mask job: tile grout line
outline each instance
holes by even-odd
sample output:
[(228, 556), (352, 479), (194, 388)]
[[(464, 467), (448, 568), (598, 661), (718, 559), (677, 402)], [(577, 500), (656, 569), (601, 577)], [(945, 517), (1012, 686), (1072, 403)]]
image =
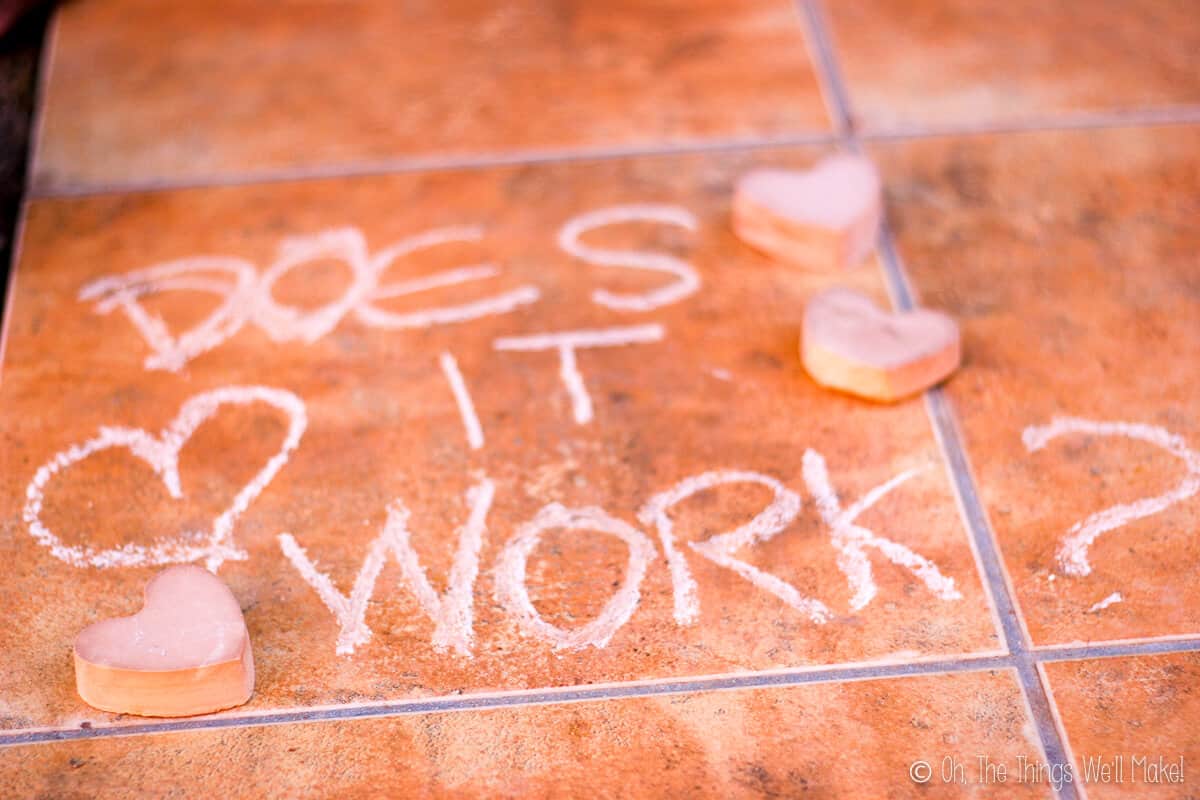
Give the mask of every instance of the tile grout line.
[[(638, 157), (720, 153), (733, 151), (830, 144), (852, 137), (866, 141), (909, 140), (950, 136), (993, 135), (1147, 126), (1200, 124), (1200, 104), (1069, 113), (985, 123), (885, 129), (855, 133), (847, 92), (838, 68), (816, 76), (826, 107), (839, 129), (836, 133), (809, 131), (773, 136), (752, 136), (748, 138), (704, 139), (672, 143), (648, 143), (611, 147), (586, 147), (540, 148), (468, 155), (401, 156), (356, 164), (334, 164), (276, 169), (205, 179), (154, 179), (42, 188), (35, 185), (41, 159), (46, 103), (58, 41), (61, 14), (56, 9), (48, 19), (39, 61), (32, 120), (28, 145), (22, 202), (132, 193), (145, 193), (428, 172), (561, 163)], [(806, 0), (797, 0), (804, 35), (816, 34), (814, 62), (834, 63), (832, 49), (827, 40), (821, 10), (810, 10)], [(826, 83), (835, 95), (828, 98)]]
[(1181, 653), (1200, 652), (1200, 638), (1176, 639), (1130, 643), (1088, 644), (1076, 646), (1057, 646), (1053, 648), (1036, 649), (1031, 652), (1033, 659), (1039, 663), (1049, 663), (1099, 658), (1164, 655)]
[[(1020, 652), (1032, 654), (1033, 650), (1026, 644), (1029, 638), (1021, 619), (1021, 613), (1016, 603), (995, 538), (978, 492), (959, 429), (942, 387), (934, 387), (925, 393), (926, 410), (951, 475), (965, 525), (981, 557), (985, 580), (1000, 619), (1001, 627), (1009, 652), (1015, 655)], [(916, 306), (908, 295), (908, 284), (903, 267), (889, 239), (885, 238), (883, 244), (885, 271), (889, 272), (888, 278), (903, 285), (906, 296), (902, 309), (910, 309)]]
[(474, 695), (335, 706), (325, 708), (273, 711), (256, 714), (102, 726), (98, 727), (49, 729), (0, 734), (0, 748), (57, 741), (99, 738), (222, 728), (255, 727), (278, 724), (402, 716), (415, 714), (473, 711), (594, 701), (602, 701), (722, 691), (785, 687), (964, 673), (1015, 668), (1010, 655), (967, 655), (935, 660), (904, 662), (889, 664), (831, 665), (809, 669), (798, 669), (712, 677), (681, 678), (672, 680), (636, 681), (597, 687), (567, 687), (489, 695)]
[[(1066, 764), (1065, 731), (1061, 731), (1055, 721), (1049, 696), (1039, 677), (1036, 663), (1026, 644), (1014, 599), (1004, 578), (1002, 562), (970, 471), (965, 450), (944, 393), (936, 386), (925, 393), (926, 406), (942, 452), (953, 477), (953, 483), (968, 529), (984, 568), (984, 578), (1000, 618), (1003, 634), (1029, 712), (1038, 734), (1046, 761), (1051, 764)], [(798, 0), (815, 49), (817, 74), (827, 92), (827, 101), (831, 102), (843, 145), (855, 153), (862, 150), (856, 135), (851, 101), (843, 78), (820, 0)], [(895, 306), (902, 311), (914, 308), (911, 286), (886, 223), (881, 226), (879, 238), (881, 263)], [(1056, 796), (1069, 800), (1078, 798), (1074, 785), (1065, 783), (1055, 788)]]
[(1200, 106), (1185, 106), (1136, 108), (1094, 112), (1066, 112), (1045, 117), (1029, 117), (987, 122), (980, 124), (949, 124), (927, 127), (899, 127), (861, 132), (859, 137), (867, 141), (900, 141), (962, 136), (1001, 135), (1118, 129), (1129, 127), (1149, 127), (1200, 124)]
[[(959, 473), (955, 464), (951, 459), (942, 435), (942, 429), (934, 417), (935, 409), (931, 402), (931, 397), (927, 395), (922, 398), (927, 419), (936, 441), (936, 446), (940, 455), (946, 481), (952, 494), (965, 537), (969, 544), (985, 598), (991, 615), (993, 634), (998, 636), (1005, 642), (1006, 652), (1011, 652), (1007, 644), (1008, 639), (1005, 629), (1005, 625), (1010, 616), (1005, 614), (998, 605), (998, 600), (987, 577), (988, 572), (994, 562), (986, 561), (976, 538), (971, 535), (970, 511), (963, 502), (963, 496), (956, 485)], [(898, 302), (892, 295), (892, 282), (884, 276), (893, 305)], [(890, 241), (882, 238), (878, 243), (880, 250), (890, 245)], [(907, 285), (898, 288), (907, 293)]]
[(811, 49), (809, 56), (814, 68), (814, 74), (827, 109), (842, 144), (857, 151), (859, 147), (854, 130), (851, 102), (832, 45), (822, 10), (815, 0), (795, 0), (805, 41)]
[[(967, 528), (984, 567), (984, 579), (1000, 618), (1003, 634), (1034, 724), (1038, 732), (1046, 760), (1050, 765), (1067, 764), (1066, 733), (1056, 723), (1051, 700), (1039, 676), (1037, 655), (1027, 646), (1014, 595), (1010, 592), (999, 550), (982, 505), (966, 456), (966, 451), (944, 392), (939, 386), (925, 392), (926, 407), (944, 457), (947, 462)], [(881, 237), (883, 263), (889, 282), (897, 286), (900, 300), (896, 305), (903, 310), (914, 308), (904, 268), (889, 239), (890, 233), (885, 227)], [(1055, 790), (1061, 798), (1076, 798), (1074, 785), (1064, 784)]]
[[(607, 148), (569, 147), (558, 149), (531, 149), (469, 155), (444, 155), (400, 157), (356, 164), (334, 164), (249, 172), (206, 179), (155, 179), (42, 188), (33, 182), (37, 150), (32, 151), (25, 193), (28, 200), (49, 200), (267, 185), (278, 183), (377, 177), (445, 171), (581, 163), (629, 158), (702, 155), (845, 143), (844, 134), (814, 131), (774, 137), (762, 136), (738, 139), (715, 139), (666, 144), (647, 143)], [(1077, 130), (1100, 130), (1134, 127), (1200, 124), (1200, 107), (1184, 107), (1177, 109), (1149, 110), (1014, 121), (976, 126), (948, 126), (923, 129), (896, 129), (855, 133), (856, 141), (906, 141), (932, 138), (1062, 132)]]
[[(1039, 662), (1036, 666), (1037, 676), (1045, 688), (1051, 715), (1057, 727), (1061, 730), (1065, 730), (1065, 725), (1050, 683), (1050, 679), (1044, 664)], [(1075, 788), (1079, 800), (1090, 800), (1086, 786), (1086, 781), (1076, 781)], [(1065, 737), (1063, 742), (1065, 754), (1070, 760), (1069, 764), (1076, 764), (1074, 749), (1069, 739)]]
[[(425, 699), (385, 701), (355, 705), (347, 704), (311, 709), (276, 710), (244, 715), (74, 728), (54, 728), (0, 733), (0, 748), (59, 741), (296, 723), (392, 717), (426, 713), (445, 713), (579, 702), (590, 702), (720, 691), (795, 687), (809, 685), (966, 673), (1000, 669), (1019, 670), (1014, 654), (964, 654), (919, 661), (841, 665), (837, 664), (732, 675), (632, 681), (592, 687), (559, 687), (503, 693), (437, 697)], [(1200, 652), (1200, 637), (1164, 642), (1144, 642), (1106, 646), (1085, 646), (1032, 654), (1036, 663), (1048, 663), (1097, 658)]]
[(370, 162), (289, 168), (194, 180), (138, 180), (106, 184), (41, 188), (31, 184), (27, 191), (30, 198), (40, 200), (83, 198), (106, 195), (211, 189), (316, 180), (389, 176), (413, 173), (559, 164), (643, 157), (700, 155), (761, 149), (828, 145), (838, 141), (835, 132), (812, 131), (780, 136), (757, 136), (748, 138), (704, 139), (672, 143), (649, 143), (610, 147), (576, 147), (519, 149), (505, 152), (434, 155), (388, 158)]

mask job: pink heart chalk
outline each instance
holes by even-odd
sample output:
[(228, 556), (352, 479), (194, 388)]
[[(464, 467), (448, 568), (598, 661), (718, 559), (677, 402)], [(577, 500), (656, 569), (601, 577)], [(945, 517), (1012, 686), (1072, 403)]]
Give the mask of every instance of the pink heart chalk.
[(957, 324), (945, 314), (925, 309), (903, 312), (891, 312), (880, 309), (869, 297), (848, 289), (834, 288), (812, 297), (805, 308), (802, 345), (802, 361), (807, 371), (818, 384), (869, 399), (890, 402), (915, 394), (943, 380), (957, 368), (961, 359), (960, 336)]
[(165, 569), (147, 584), (143, 609), (131, 616), (105, 620), (87, 627), (77, 637), (74, 648), (77, 691), (89, 705), (112, 712), (154, 716), (181, 716), (207, 713), (246, 703), (254, 689), (254, 667), (249, 638), (238, 602), (225, 584), (206, 569), (186, 564)]
[(749, 172), (738, 181), (733, 204), (733, 225), (735, 232), (744, 242), (776, 259), (809, 269), (830, 270), (852, 267), (862, 261), (873, 248), (882, 215), (881, 182), (872, 162), (862, 156), (842, 154), (826, 158), (808, 171), (760, 169)]

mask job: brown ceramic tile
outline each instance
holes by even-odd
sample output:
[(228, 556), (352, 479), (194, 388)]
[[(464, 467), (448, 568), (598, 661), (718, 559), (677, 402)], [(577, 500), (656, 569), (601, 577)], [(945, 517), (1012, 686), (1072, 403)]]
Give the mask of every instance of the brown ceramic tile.
[[(135, 610), (150, 567), (72, 567), (35, 540), (24, 517), (28, 487), (44, 463), (108, 425), (162, 431), (190, 398), (228, 386), (262, 385), (292, 391), (307, 407), (307, 426), (296, 452), (236, 522), (233, 539), (249, 556), (219, 569), (245, 607), (261, 677), (252, 708), (279, 707), (995, 651), (999, 641), (921, 401), (879, 407), (821, 391), (800, 371), (797, 347), (803, 300), (836, 279), (777, 266), (735, 241), (727, 224), (730, 184), (750, 160), (693, 156), (37, 201), (29, 208), (0, 393), (0, 504), (7, 573), (0, 591), (12, 624), (0, 628), (8, 728), (98, 718), (74, 695), (69, 654), (73, 635), (89, 621)], [(542, 299), (510, 313), (422, 330), (383, 330), (350, 313), (317, 341), (274, 343), (253, 323), (175, 372), (143, 369), (149, 348), (122, 311), (101, 315), (75, 297), (90, 279), (198, 254), (237, 256), (265, 271), (282, 239), (349, 224), (359, 226), (371, 251), (435, 226), (484, 224), (483, 240), (422, 251), (383, 276), (386, 283), (487, 259), (504, 270), (497, 278), (380, 304), (411, 311), (535, 287)], [(261, 404), (221, 411), (182, 448), (180, 471), (186, 502), (173, 502), (148, 467), (121, 450), (106, 450), (64, 469), (47, 482), (40, 521), (68, 547), (112, 548), (205, 529), (284, 442), (286, 415)], [(495, 597), (498, 556), (519, 526), (556, 501), (574, 508), (596, 506), (643, 532), (652, 548), (636, 610), (606, 646), (560, 651), (522, 627)], [(411, 510), (412, 542), (435, 590), (443, 590), (468, 509), (465, 493), (485, 476), (496, 483), (474, 593), (474, 657), (434, 652), (433, 625), (389, 557), (364, 617), (374, 636), (349, 656), (334, 653), (339, 625), (282, 551), (278, 535), (287, 531), (347, 595), (396, 498)], [(823, 624), (685, 545), (745, 524), (772, 499), (767, 487), (742, 483), (704, 492), (670, 510), (681, 552), (699, 589), (697, 623), (676, 625), (671, 576), (655, 529), (636, 516), (651, 497), (710, 470), (751, 470), (779, 481), (801, 497), (799, 517), (775, 539), (735, 551), (734, 556), (826, 605), (831, 618)], [(629, 548), (614, 535), (548, 530), (527, 564), (530, 601), (551, 625), (573, 630), (596, 618), (625, 579)], [(696, 294), (650, 311), (619, 311), (593, 302), (595, 290), (638, 294), (675, 280), (649, 271), (590, 266), (558, 249), (555, 231), (577, 214), (621, 203), (660, 203), (694, 215), (696, 230), (646, 221), (597, 230), (583, 237), (591, 247), (642, 248), (692, 263), (704, 283)], [(907, 469), (919, 472), (864, 512), (857, 522), (930, 560), (961, 597), (934, 593), (912, 572), (867, 549), (878, 594), (857, 609), (801, 466), (807, 447), (822, 455), (845, 508)], [(503, 336), (661, 324), (662, 341), (579, 351), (578, 363), (593, 404), (594, 420), (577, 425), (555, 352), (500, 352), (493, 343)], [(345, 263), (318, 259), (277, 282), (277, 299), (312, 306), (343, 291)], [(439, 354), (455, 357), (481, 422), (485, 446), (471, 450)], [(205, 295), (180, 290), (144, 300), (177, 331), (214, 307)], [(879, 271), (868, 265), (843, 280), (883, 299)], [(821, 154), (800, 151), (757, 158), (802, 166)]]
[(1191, 798), (1200, 794), (1200, 663), (1200, 653), (1175, 654), (1050, 663), (1042, 666), (1072, 750), (1075, 780), (1091, 800), (1113, 797), (1134, 798)]
[[(1035, 644), (1190, 634), (1200, 632), (1200, 596), (1194, 578), (1200, 559), (1200, 496), (1189, 496), (1189, 465), (1159, 444), (1125, 435), (1175, 436), (1191, 452), (1200, 452), (1200, 378), (1194, 366), (1200, 362), (1200, 233), (1195, 224), (1200, 193), (1200, 140), (1195, 129), (1183, 127), (942, 139), (876, 148), (891, 189), (891, 215), (909, 271), (926, 303), (955, 313), (964, 328), (965, 368), (949, 386), (985, 503)], [(1118, 504), (1153, 511), (1151, 499), (1172, 491), (1166, 509), (1100, 534), (1087, 552), (1089, 573), (1059, 557), (1081, 522)], [(1050, 424), (1057, 416), (1150, 428), (1068, 427), (1031, 453), (1022, 439), (1027, 428)]]
[[(1047, 783), (979, 783), (979, 755), (1007, 765), (1042, 760), (1021, 697), (1010, 672), (948, 675), (778, 689), (711, 693), (383, 719), (203, 731), (10, 748), (0, 758), (0, 784), (7, 796), (128, 797), (169, 793), (203, 785), (206, 795), (226, 796), (567, 797), (1049, 797)], [(938, 764), (938, 773), (922, 786), (910, 779), (910, 765), (921, 760)], [(969, 783), (942, 782), (940, 768), (946, 758), (963, 767), (946, 773)]]
[(1086, 3), (1048, 3), (1032, 0), (998, 3), (985, 0), (836, 0), (825, 4), (859, 124), (867, 130), (937, 126), (972, 126), (1029, 120), (1079, 112), (1123, 111), (1200, 103), (1200, 72), (1196, 70), (1195, 53), (1200, 51), (1200, 17), (1188, 3), (1160, 0), (1132, 3), (1121, 0), (1098, 0)]
[(77, 0), (60, 11), (33, 180), (42, 190), (163, 181), (205, 182), (284, 171), (356, 169), (386, 160), (563, 148), (606, 148), (826, 131), (828, 125), (793, 3), (788, 0), (757, 0), (734, 4), (711, 0), (630, 0), (614, 3), (491, 3), (474, 0), (432, 3), (358, 2), (174, 2), (166, 6), (153, 0)]

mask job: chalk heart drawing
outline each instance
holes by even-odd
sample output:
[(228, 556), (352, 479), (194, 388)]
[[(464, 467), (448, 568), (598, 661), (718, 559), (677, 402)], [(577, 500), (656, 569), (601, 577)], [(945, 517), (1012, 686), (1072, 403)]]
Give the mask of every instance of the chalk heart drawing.
[[(303, 400), (287, 390), (257, 386), (219, 388), (187, 399), (176, 417), (158, 436), (142, 429), (104, 426), (95, 437), (58, 453), (38, 469), (27, 488), (24, 519), (32, 536), (58, 559), (78, 567), (90, 566), (100, 568), (145, 566), (192, 562), (204, 558), (206, 567), (215, 572), (225, 560), (246, 560), (247, 554), (233, 543), (232, 533), (236, 520), (278, 473), (297, 446), (308, 422)], [(262, 402), (286, 414), (289, 426), (280, 448), (236, 495), (230, 505), (214, 521), (210, 531), (186, 533), (174, 539), (160, 539), (149, 547), (127, 543), (114, 549), (100, 550), (84, 545), (67, 545), (41, 521), (45, 488), (59, 473), (99, 452), (121, 447), (148, 464), (162, 481), (172, 499), (183, 500), (178, 464), (180, 451), (200, 425), (225, 406), (241, 406)]]
[(1070, 434), (1104, 437), (1126, 437), (1156, 445), (1183, 461), (1187, 471), (1178, 484), (1167, 492), (1130, 503), (1118, 504), (1097, 512), (1072, 526), (1060, 545), (1056, 557), (1064, 575), (1087, 576), (1093, 571), (1089, 559), (1089, 548), (1101, 535), (1139, 519), (1153, 515), (1200, 492), (1200, 454), (1191, 449), (1181, 437), (1154, 425), (1120, 422), (1100, 422), (1072, 417), (1059, 417), (1044, 425), (1029, 426), (1022, 432), (1022, 441), (1030, 453), (1043, 449), (1053, 439)]

